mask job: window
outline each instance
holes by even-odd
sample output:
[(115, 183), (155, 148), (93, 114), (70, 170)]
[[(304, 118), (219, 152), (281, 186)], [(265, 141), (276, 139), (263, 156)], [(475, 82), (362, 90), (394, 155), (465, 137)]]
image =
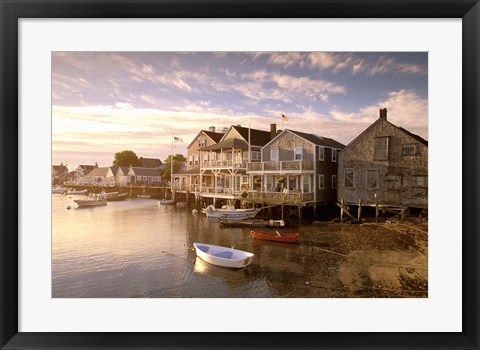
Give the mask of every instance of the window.
[(278, 161), (279, 159), (279, 150), (277, 149), (272, 149), (271, 152), (271, 161)]
[(318, 160), (323, 161), (324, 161), (325, 152), (325, 148), (321, 146), (319, 146), (318, 149)]
[(319, 189), (324, 189), (324, 175), (319, 175)]
[(331, 161), (333, 162), (337, 162), (337, 149), (332, 149)]
[(189, 158), (189, 166), (193, 166), (193, 155), (190, 155)]
[(208, 154), (203, 154), (203, 161), (204, 163), (208, 163), (209, 159), (209, 154), (207, 153)]
[(216, 156), (218, 155), (215, 153), (211, 153), (211, 160), (215, 160), (218, 158)]
[(388, 160), (388, 137), (377, 137), (376, 139), (375, 137), (374, 150), (374, 160)]
[(143, 181), (147, 181), (148, 179), (148, 177), (147, 176), (143, 176)]
[(261, 158), (261, 152), (257, 151), (252, 151), (251, 154), (251, 159), (254, 160), (260, 160)]
[(304, 175), (302, 176), (303, 186), (303, 193), (309, 193), (310, 191), (310, 180), (311, 176), (309, 175)]
[(194, 165), (197, 166), (199, 165), (199, 155), (197, 154), (198, 155), (194, 155)]
[(199, 139), (198, 142), (199, 147), (205, 147), (206, 143), (206, 140), (204, 139)]
[(354, 170), (352, 169), (345, 169), (344, 174), (344, 187), (347, 188), (354, 188)]
[(367, 169), (366, 180), (366, 185), (367, 189), (378, 189), (378, 170), (376, 169), (369, 169), (368, 171)]
[(294, 150), (294, 160), (302, 160), (303, 158), (303, 147), (296, 147)]
[(412, 187), (417, 188), (428, 188), (428, 176), (424, 176), (423, 175), (419, 176), (413, 176), (413, 182)]
[(336, 189), (337, 185), (337, 180), (336, 175), (332, 175), (332, 189)]
[(404, 144), (402, 150), (402, 155), (407, 156), (412, 156), (416, 154), (416, 145), (414, 144)]
[(141, 181), (142, 177), (140, 176), (136, 176), (137, 180), (140, 181)]

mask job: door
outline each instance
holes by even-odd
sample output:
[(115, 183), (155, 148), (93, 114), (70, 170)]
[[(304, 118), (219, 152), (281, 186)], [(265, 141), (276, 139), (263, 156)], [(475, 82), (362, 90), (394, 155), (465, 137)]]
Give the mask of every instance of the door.
[(402, 204), (402, 175), (388, 175), (387, 173), (385, 180), (385, 203), (394, 204)]

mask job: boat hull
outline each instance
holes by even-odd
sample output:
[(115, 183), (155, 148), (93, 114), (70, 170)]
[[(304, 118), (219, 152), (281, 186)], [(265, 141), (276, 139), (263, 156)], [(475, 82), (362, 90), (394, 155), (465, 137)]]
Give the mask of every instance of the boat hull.
[(254, 231), (251, 231), (251, 236), (256, 239), (273, 241), (289, 243), (296, 243), (298, 240), (299, 233), (278, 234), (270, 234), (262, 233)]
[(105, 200), (75, 200), (73, 201), (77, 204), (79, 208), (90, 207), (102, 206), (107, 205), (107, 201)]
[(67, 191), (66, 194), (67, 195), (83, 195), (87, 194), (88, 191), (86, 189), (84, 190)]
[(243, 268), (248, 266), (252, 262), (254, 255), (253, 253), (243, 251), (231, 248), (200, 243), (194, 243), (195, 250), (198, 257), (207, 262), (211, 264), (223, 267), (232, 268)]
[(205, 213), (207, 218), (228, 219), (253, 219), (258, 213), (261, 209), (237, 209), (233, 210), (219, 209), (213, 210), (206, 210)]

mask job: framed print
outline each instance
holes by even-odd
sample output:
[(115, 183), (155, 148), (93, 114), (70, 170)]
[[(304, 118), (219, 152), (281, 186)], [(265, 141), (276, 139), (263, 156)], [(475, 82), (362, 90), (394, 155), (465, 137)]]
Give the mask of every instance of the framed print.
[(266, 2), (262, 3), (191, 1), (177, 3), (120, 1), (102, 2), (72, 1), (2, 1), (1, 88), (1, 275), (0, 348), (202, 348), (437, 348), (478, 349), (478, 156), (479, 1), (350, 1)]

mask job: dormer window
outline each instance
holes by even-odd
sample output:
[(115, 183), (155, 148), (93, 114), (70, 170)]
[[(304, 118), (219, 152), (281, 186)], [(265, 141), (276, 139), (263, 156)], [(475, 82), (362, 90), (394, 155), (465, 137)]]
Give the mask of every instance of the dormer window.
[(199, 147), (201, 147), (201, 148), (206, 146), (206, 140), (204, 139), (199, 139), (198, 142)]

